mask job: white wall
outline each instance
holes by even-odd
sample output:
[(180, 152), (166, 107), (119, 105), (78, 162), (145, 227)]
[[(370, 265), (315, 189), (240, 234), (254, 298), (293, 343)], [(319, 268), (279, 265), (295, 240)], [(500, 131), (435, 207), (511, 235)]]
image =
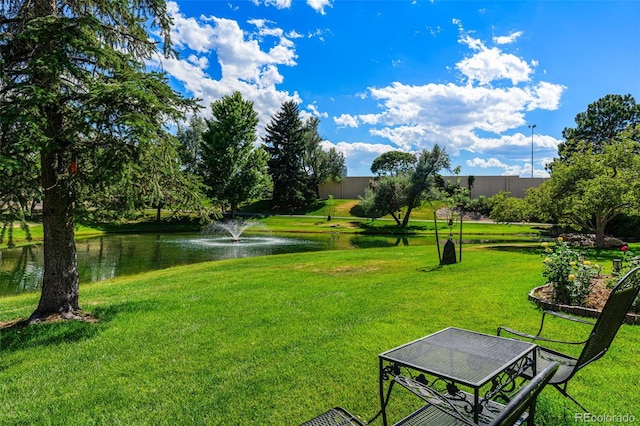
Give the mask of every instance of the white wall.
[[(482, 195), (489, 197), (501, 191), (510, 192), (513, 197), (523, 198), (526, 194), (526, 189), (538, 186), (548, 178), (521, 178), (518, 176), (475, 176), (471, 195), (472, 199)], [(364, 191), (374, 177), (346, 177), (339, 183), (329, 182), (319, 186), (321, 198), (326, 199), (331, 195), (337, 199), (355, 199), (364, 195)], [(460, 176), (460, 184), (466, 188), (468, 185), (468, 176)], [(454, 181), (458, 178), (454, 176), (445, 176), (444, 179), (448, 181)]]

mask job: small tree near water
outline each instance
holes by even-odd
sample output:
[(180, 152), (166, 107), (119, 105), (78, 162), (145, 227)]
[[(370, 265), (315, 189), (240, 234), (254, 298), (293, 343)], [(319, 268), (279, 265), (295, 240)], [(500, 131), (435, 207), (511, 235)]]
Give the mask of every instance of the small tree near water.
[(388, 214), (392, 216), (398, 226), (404, 227), (408, 225), (413, 209), (419, 206), (425, 201), (437, 199), (442, 196), (437, 185), (437, 178), (440, 170), (449, 168), (450, 164), (449, 158), (445, 151), (436, 144), (431, 151), (423, 150), (413, 162), (405, 155), (383, 155), (374, 160), (372, 171), (377, 171), (380, 175), (372, 182), (370, 190), (365, 192), (365, 196), (361, 199), (359, 204), (367, 217), (378, 217)]

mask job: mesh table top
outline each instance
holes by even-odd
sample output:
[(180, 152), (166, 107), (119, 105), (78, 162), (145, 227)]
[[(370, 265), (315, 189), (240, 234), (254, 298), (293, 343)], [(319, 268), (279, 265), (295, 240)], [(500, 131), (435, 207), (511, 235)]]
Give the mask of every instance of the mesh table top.
[(429, 374), (454, 381), (458, 383), (473, 387), (479, 387), (484, 385), (511, 365), (533, 351), (537, 345), (530, 343), (451, 327), (387, 351), (379, 355), (380, 359), (414, 369)]

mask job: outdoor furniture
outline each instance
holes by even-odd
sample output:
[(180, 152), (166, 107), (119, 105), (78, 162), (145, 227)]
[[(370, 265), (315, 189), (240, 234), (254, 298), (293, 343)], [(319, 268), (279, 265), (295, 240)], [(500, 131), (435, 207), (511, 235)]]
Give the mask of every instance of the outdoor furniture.
[[(414, 381), (408, 378), (401, 379), (402, 375), (395, 378), (401, 384), (426, 401), (426, 405), (414, 413), (399, 422), (394, 426), (440, 426), (477, 425), (461, 413), (451, 414), (439, 406), (443, 403), (448, 406), (448, 399), (444, 398), (436, 391), (419, 382)], [(488, 426), (509, 426), (523, 424), (525, 410), (533, 405), (538, 395), (559, 367), (556, 363), (551, 363), (522, 388), (517, 393), (506, 406), (502, 406), (501, 411), (495, 416)], [(302, 426), (346, 426), (350, 425), (365, 426), (362, 422), (342, 407), (336, 407), (302, 424)]]
[[(465, 413), (459, 411), (455, 403), (451, 401), (451, 396), (442, 395), (422, 383), (398, 376), (394, 379), (400, 384), (427, 402), (425, 406), (394, 425), (397, 426), (440, 426), (479, 425), (471, 421)], [(500, 410), (487, 424), (491, 426), (509, 426), (522, 424), (527, 417), (533, 420), (533, 413), (526, 414), (526, 409), (535, 407), (536, 398), (558, 369), (558, 363), (551, 363), (516, 393), (516, 394), (506, 406), (493, 402), (492, 404)]]
[(341, 407), (335, 407), (302, 424), (301, 426), (347, 426), (351, 425), (360, 426), (364, 426), (364, 423), (363, 423), (345, 409)]
[[(503, 411), (505, 406), (494, 401), (500, 398), (507, 402), (516, 389), (515, 379), (528, 370), (536, 372), (535, 344), (451, 327), (390, 350), (379, 355), (379, 386), (383, 425), (387, 425), (386, 409), (394, 384), (398, 383), (408, 389), (421, 393), (419, 389), (428, 386), (437, 400), (437, 405), (456, 417), (469, 413), (471, 424), (488, 424)], [(398, 423), (406, 425), (424, 424), (417, 420), (424, 415), (438, 415), (450, 422), (451, 416), (444, 412), (438, 413), (424, 407)], [(385, 381), (393, 378), (385, 395)], [(534, 405), (532, 401), (530, 418), (532, 423)], [(462, 387), (471, 391), (467, 392), (460, 389)]]
[[(584, 345), (580, 354), (577, 358), (538, 345), (536, 352), (536, 364), (538, 368), (543, 368), (551, 362), (559, 363), (560, 367), (549, 383), (570, 399), (586, 412), (589, 411), (567, 392), (567, 385), (569, 381), (580, 369), (602, 357), (606, 353), (619, 329), (625, 320), (626, 315), (640, 291), (640, 267), (632, 270), (622, 277), (613, 289), (607, 301), (595, 323), (590, 321), (551, 311), (544, 311), (539, 330), (535, 336), (505, 327), (498, 327), (498, 336), (504, 331), (514, 335), (529, 339), (533, 342), (551, 342), (563, 344)], [(575, 322), (594, 325), (586, 340), (573, 342), (554, 339), (542, 336), (546, 315), (550, 315)], [(532, 377), (532, 370), (525, 370), (524, 377)]]

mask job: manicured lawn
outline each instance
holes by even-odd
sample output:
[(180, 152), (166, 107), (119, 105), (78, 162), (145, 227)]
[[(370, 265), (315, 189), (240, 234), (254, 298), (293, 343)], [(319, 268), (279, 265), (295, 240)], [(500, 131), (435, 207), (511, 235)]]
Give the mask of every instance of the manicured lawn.
[[(81, 286), (81, 305), (100, 320), (96, 323), (66, 322), (0, 331), (0, 424), (128, 424), (295, 425), (335, 405), (343, 405), (368, 420), (378, 410), (377, 353), (451, 325), (493, 334), (499, 324), (534, 331), (539, 321), (539, 310), (525, 297), (532, 287), (542, 284), (540, 251), (468, 247), (461, 263), (439, 268), (435, 247), (400, 246), (381, 249), (350, 250), (275, 256), (199, 264)], [(640, 414), (636, 397), (640, 392), (640, 326), (623, 326), (606, 357), (579, 373), (568, 389), (595, 414)], [(542, 391), (536, 418), (539, 425), (573, 425), (578, 408), (552, 388)], [(37, 294), (0, 299), (0, 322), (27, 316), (36, 306)], [(400, 397), (391, 401), (395, 408), (414, 400)], [(561, 328), (564, 335), (579, 331), (580, 324)]]

